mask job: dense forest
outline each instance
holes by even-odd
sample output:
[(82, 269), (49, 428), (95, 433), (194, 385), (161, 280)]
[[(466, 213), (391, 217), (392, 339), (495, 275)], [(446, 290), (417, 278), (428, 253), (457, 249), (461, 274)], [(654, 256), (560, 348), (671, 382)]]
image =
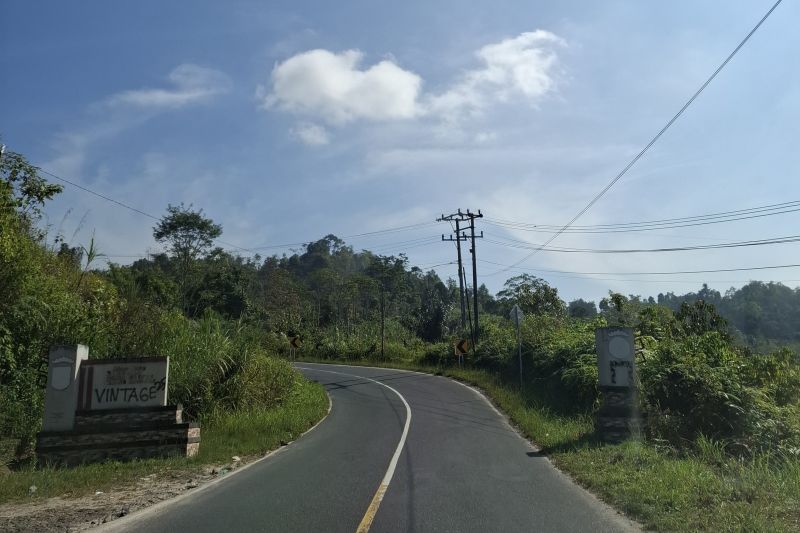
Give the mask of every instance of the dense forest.
[[(795, 352), (777, 346), (797, 341), (795, 322), (800, 321), (800, 293), (782, 285), (754, 282), (723, 295), (706, 287), (688, 295), (660, 294), (657, 299), (611, 293), (599, 302), (562, 301), (556, 288), (529, 274), (512, 277), (495, 296), (482, 285), (478, 287), (480, 331), (461, 327), (458, 282), (408, 264), (406, 256), (385, 256), (355, 249), (332, 234), (307, 244), (290, 255), (246, 258), (215, 245), (224, 229), (194, 206), (169, 206), (152, 233), (164, 250), (126, 265), (98, 266), (102, 253), (93, 241), (78, 247), (45, 236), (37, 224), (39, 208), (61, 188), (45, 182), (21, 155), (12, 153), (3, 158), (0, 185), (0, 401), (0, 433), (20, 439), (20, 450), (30, 443), (39, 424), (48, 345), (59, 343), (88, 343), (92, 356), (169, 355), (172, 359), (170, 395), (198, 418), (215, 409), (237, 408), (249, 397), (269, 406), (290, 397), (292, 370), (279, 358), (287, 356), (289, 335), (303, 338), (300, 356), (327, 359), (393, 361), (435, 366), (454, 365), (452, 341), (460, 337), (477, 338), (466, 364), (507, 377), (517, 372), (513, 329), (507, 314), (515, 303), (527, 314), (521, 330), (526, 373), (540, 400), (556, 411), (590, 413), (599, 405), (593, 329), (605, 325), (626, 325), (637, 329), (642, 410), (648, 421), (648, 438), (669, 442), (678, 449), (691, 448), (696, 439), (708, 437), (724, 441), (732, 453), (773, 450), (800, 455), (800, 360)], [(275, 385), (261, 391), (263, 382)]]

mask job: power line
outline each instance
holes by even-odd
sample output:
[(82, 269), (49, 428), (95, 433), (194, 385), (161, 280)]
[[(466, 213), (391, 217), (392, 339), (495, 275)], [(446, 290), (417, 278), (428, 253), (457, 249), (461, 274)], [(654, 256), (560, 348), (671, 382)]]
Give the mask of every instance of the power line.
[(38, 167), (41, 172), (70, 185), (102, 199), (108, 201), (124, 208), (155, 220), (160, 220), (160, 218), (122, 202), (109, 197), (55, 174), (40, 167)]
[[(39, 171), (56, 179), (68, 184), (102, 199), (149, 218), (158, 221), (162, 219), (151, 214), (122, 202), (92, 190), (67, 179), (57, 175), (43, 168), (37, 167)], [(219, 243), (244, 251), (252, 252), (253, 251), (219, 239), (214, 239)]]
[[(545, 242), (544, 246), (548, 245), (566, 230), (585, 213), (617, 183), (661, 137), (695, 100), (716, 77), (719, 73), (725, 67), (780, 4), (783, 0), (777, 0), (774, 4), (745, 37), (682, 107), (631, 161), (584, 207), (568, 222)], [(534, 251), (512, 265), (516, 266), (526, 261), (539, 251)], [(507, 269), (489, 275), (506, 271)]]
[[(731, 217), (691, 221), (689, 217), (683, 222), (654, 224), (642, 223), (638, 226), (633, 223), (627, 223), (616, 225), (574, 226), (562, 232), (570, 234), (605, 234), (638, 232), (699, 226), (746, 220), (796, 212), (800, 211), (800, 207), (797, 208)], [(557, 233), (553, 226), (549, 226), (491, 220), (486, 220), (489, 224), (507, 229), (511, 229), (529, 232), (542, 233)]]
[[(682, 217), (661, 219), (644, 221), (589, 225), (582, 226), (578, 225), (571, 226), (570, 230), (610, 229), (634, 226), (634, 227), (678, 223), (689, 221), (723, 218), (727, 218), (740, 215), (793, 208), (799, 208), (788, 212), (793, 212), (800, 209), (800, 200), (734, 210)], [(560, 227), (556, 225), (539, 224), (490, 218), (485, 219), (500, 224), (545, 229), (556, 229)]]
[(588, 275), (663, 275), (686, 274), (729, 272), (747, 271), (764, 270), (800, 267), (800, 264), (794, 264), (767, 266), (704, 270), (682, 271), (654, 272), (591, 272), (569, 271), (542, 269), (526, 268), (521, 268), (511, 264), (511, 266), (484, 260), (482, 262), (510, 269), (535, 272), (543, 272), (565, 274)]
[[(383, 234), (405, 231), (435, 225), (435, 222), (423, 222), (415, 224), (384, 229), (368, 232), (349, 235), (337, 236), (337, 238), (344, 239), (349, 239), (363, 237), (368, 237)], [(287, 243), (275, 245), (261, 245), (253, 247), (252, 250), (257, 250), (277, 248), (284, 248), (294, 246), (302, 246), (314, 241), (312, 240), (300, 241), (302, 242)]]
[[(37, 167), (39, 171), (53, 178), (68, 184), (88, 193), (136, 213), (154, 220), (160, 221), (161, 218), (130, 205), (88, 188), (40, 167)], [(363, 237), (409, 230), (434, 225), (436, 222), (429, 221), (414, 224), (361, 233), (339, 237), (343, 239)], [(280, 248), (285, 248), (293, 246), (302, 246), (314, 241), (313, 240), (275, 245), (265, 245), (249, 248), (245, 248), (225, 241), (217, 238), (216, 241), (229, 247), (248, 252), (253, 253), (257, 250)]]
[(486, 242), (502, 246), (523, 249), (534, 249), (538, 251), (568, 253), (618, 254), (691, 251), (759, 246), (800, 242), (800, 235), (792, 235), (794, 236), (779, 237), (767, 239), (721, 243), (702, 245), (678, 247), (642, 249), (600, 249), (557, 247), (545, 247), (545, 245), (532, 244), (514, 239), (507, 239), (514, 242), (503, 242), (486, 238)]

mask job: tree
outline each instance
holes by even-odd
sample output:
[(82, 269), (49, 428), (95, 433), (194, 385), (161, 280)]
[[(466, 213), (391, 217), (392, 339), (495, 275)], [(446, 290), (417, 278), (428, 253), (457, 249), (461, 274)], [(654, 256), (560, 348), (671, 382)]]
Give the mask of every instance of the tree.
[(378, 284), (380, 290), (381, 336), (381, 357), (385, 359), (385, 331), (386, 297), (387, 293), (391, 296), (402, 282), (405, 271), (406, 257), (402, 255), (400, 257), (388, 256), (375, 256), (369, 267), (367, 272)]
[(540, 278), (527, 274), (522, 274), (507, 280), (502, 290), (497, 295), (499, 300), (509, 308), (515, 303), (525, 312), (529, 314), (560, 316), (565, 314), (566, 307), (563, 301), (559, 298), (557, 289), (552, 287)]
[(186, 307), (189, 290), (189, 277), (199, 256), (207, 254), (212, 245), (214, 240), (222, 234), (222, 227), (203, 215), (202, 209), (196, 211), (192, 210), (192, 206), (186, 207), (182, 203), (178, 206), (168, 205), (167, 213), (154, 228), (153, 235), (157, 242), (166, 243), (177, 264), (178, 282), (184, 311), (188, 311)]
[(690, 335), (702, 335), (708, 332), (715, 331), (720, 333), (724, 338), (728, 339), (728, 327), (727, 322), (716, 310), (715, 306), (702, 300), (698, 300), (691, 304), (686, 302), (681, 305), (680, 311), (676, 314), (676, 318), (683, 328), (686, 333)]
[(21, 218), (28, 223), (40, 216), (43, 203), (63, 190), (62, 185), (52, 184), (40, 177), (38, 168), (28, 162), (24, 156), (12, 151), (0, 155), (0, 209), (17, 209)]
[(585, 301), (580, 298), (570, 302), (568, 306), (568, 315), (574, 318), (591, 318), (597, 315), (598, 312), (597, 307), (594, 301)]

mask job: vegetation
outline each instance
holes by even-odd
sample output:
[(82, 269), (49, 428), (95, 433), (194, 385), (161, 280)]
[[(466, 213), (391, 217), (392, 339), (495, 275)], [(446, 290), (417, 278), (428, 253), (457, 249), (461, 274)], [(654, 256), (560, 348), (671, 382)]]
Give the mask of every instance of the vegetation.
[(10, 461), (17, 471), (3, 478), (0, 499), (27, 494), (28, 485), (39, 483), (38, 496), (57, 493), (71, 480), (91, 480), (92, 486), (106, 484), (91, 472), (136, 473), (153, 466), (98, 466), (68, 471), (37, 468), (30, 454), (35, 435), (41, 426), (48, 348), (55, 344), (88, 344), (91, 357), (123, 357), (142, 354), (170, 356), (169, 401), (183, 404), (186, 415), (204, 424), (200, 457), (192, 460), (174, 460), (170, 464), (187, 466), (252, 453), (260, 453), (296, 436), (324, 415), (328, 404), (322, 388), (308, 383), (285, 361), (275, 357), (270, 343), (277, 342), (243, 317), (231, 318), (239, 303), (232, 297), (214, 300), (215, 308), (202, 304), (212, 298), (198, 286), (230, 288), (216, 253), (209, 249), (212, 240), (222, 229), (187, 207), (171, 207), (153, 231), (156, 238), (169, 242), (170, 255), (149, 266), (156, 273), (163, 262), (170, 276), (147, 276), (126, 267), (112, 267), (107, 271), (91, 270), (90, 265), (100, 254), (93, 240), (87, 246), (69, 247), (59, 235), (48, 246), (45, 233), (36, 226), (41, 205), (61, 189), (43, 181), (21, 155), (13, 153), (3, 154), (0, 184), (0, 409), (0, 457), (4, 466)]
[[(57, 342), (86, 342), (94, 355), (116, 357), (138, 352), (171, 356), (170, 398), (183, 403), (188, 413), (206, 422), (204, 440), (212, 450), (226, 448), (224, 435), (246, 431), (238, 417), (248, 408), (264, 414), (288, 408), (303, 383), (280, 356), (288, 355), (287, 336), (300, 335), (305, 343), (300, 356), (329, 360), (430, 368), (479, 384), (548, 453), (579, 480), (655, 528), (663, 530), (729, 528), (789, 529), (800, 520), (798, 496), (800, 453), (800, 359), (794, 350), (799, 292), (777, 284), (753, 283), (723, 295), (708, 289), (679, 297), (670, 293), (649, 299), (612, 293), (597, 304), (579, 299), (566, 304), (546, 281), (527, 274), (511, 278), (494, 298), (483, 285), (477, 289), (481, 318), (478, 344), (467, 358), (467, 369), (456, 369), (451, 344), (461, 336), (458, 284), (408, 265), (406, 258), (356, 250), (331, 234), (286, 256), (243, 258), (213, 245), (223, 229), (191, 206), (171, 206), (154, 229), (154, 239), (167, 245), (166, 251), (127, 265), (110, 264), (106, 270), (91, 269), (88, 264), (99, 255), (95, 245), (72, 247), (60, 240), (48, 247), (36, 224), (36, 208), (59, 190), (37, 178), (35, 170), (15, 154), (4, 159), (0, 199), (0, 285), (0, 434), (13, 437), (18, 456), (26, 452), (39, 425), (46, 347)], [(647, 427), (641, 441), (618, 446), (604, 446), (592, 438), (593, 416), (600, 402), (593, 330), (603, 325), (623, 325), (636, 329), (639, 406)], [(524, 388), (520, 392), (514, 330), (507, 313), (517, 303), (527, 314), (521, 326)]]

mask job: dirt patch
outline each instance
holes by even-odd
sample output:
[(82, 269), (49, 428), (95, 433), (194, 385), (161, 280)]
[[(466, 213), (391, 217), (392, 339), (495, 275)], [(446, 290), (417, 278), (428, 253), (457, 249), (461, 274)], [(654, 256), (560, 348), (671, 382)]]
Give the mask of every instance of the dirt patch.
[(223, 465), (209, 465), (198, 471), (172, 471), (161, 473), (154, 473), (122, 486), (92, 495), (70, 498), (57, 497), (21, 503), (17, 502), (0, 505), (0, 531), (12, 533), (45, 532), (75, 532), (84, 531), (192, 490), (210, 481), (220, 477), (245, 464), (259, 458), (255, 456)]

